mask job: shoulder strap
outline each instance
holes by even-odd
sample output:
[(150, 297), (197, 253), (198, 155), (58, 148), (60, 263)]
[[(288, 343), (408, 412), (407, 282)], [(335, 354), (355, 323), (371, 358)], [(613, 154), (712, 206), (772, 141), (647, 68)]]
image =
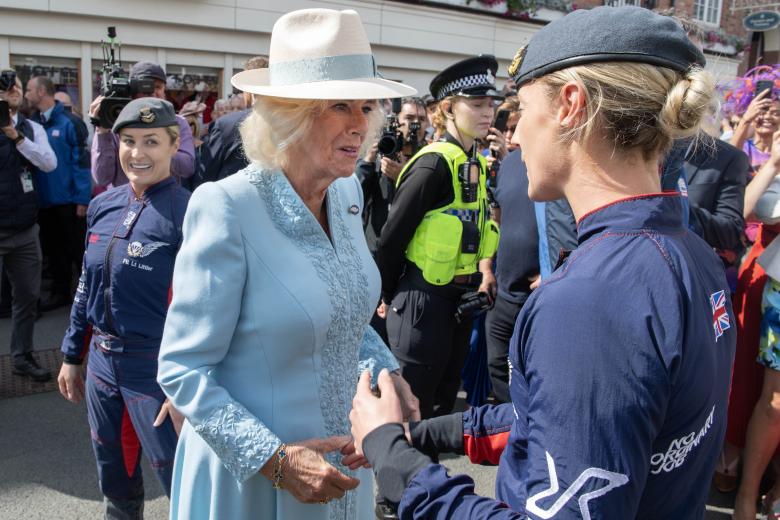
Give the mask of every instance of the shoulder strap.
[(458, 146), (448, 142), (440, 141), (429, 144), (418, 151), (407, 163), (402, 170), (397, 179), (395, 184), (396, 188), (400, 185), (402, 177), (411, 167), (416, 161), (421, 156), (433, 153), (441, 155), (449, 162), (451, 169), (455, 161), (466, 156), (465, 152)]

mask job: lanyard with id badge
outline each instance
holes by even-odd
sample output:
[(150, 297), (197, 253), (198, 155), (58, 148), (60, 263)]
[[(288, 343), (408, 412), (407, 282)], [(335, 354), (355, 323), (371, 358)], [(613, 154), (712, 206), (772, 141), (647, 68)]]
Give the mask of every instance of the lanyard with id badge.
[(20, 179), (23, 191), (23, 193), (31, 193), (34, 189), (32, 174), (27, 168), (24, 168), (20, 175)]

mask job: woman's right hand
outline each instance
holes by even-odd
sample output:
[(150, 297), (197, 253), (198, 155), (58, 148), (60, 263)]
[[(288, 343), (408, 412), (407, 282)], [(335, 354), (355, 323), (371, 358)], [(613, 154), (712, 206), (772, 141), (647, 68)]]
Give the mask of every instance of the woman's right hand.
[(768, 96), (771, 89), (766, 89), (754, 97), (742, 117), (742, 121), (746, 123), (754, 121), (760, 113), (770, 107), (773, 101)]
[[(354, 489), (359, 485), (360, 481), (342, 473), (324, 459), (323, 455), (330, 452), (339, 451), (352, 442), (351, 436), (336, 436), (322, 439), (312, 439), (287, 445), (286, 450), (286, 455), (282, 462), (282, 488), (288, 491), (300, 502), (314, 504), (342, 498), (347, 491)], [(261, 473), (273, 482), (273, 472), (276, 462), (276, 455), (261, 468)]]
[(59, 390), (63, 397), (72, 402), (78, 404), (83, 400), (84, 394), (84, 382), (82, 374), (82, 365), (75, 365), (63, 363), (58, 376), (58, 382)]

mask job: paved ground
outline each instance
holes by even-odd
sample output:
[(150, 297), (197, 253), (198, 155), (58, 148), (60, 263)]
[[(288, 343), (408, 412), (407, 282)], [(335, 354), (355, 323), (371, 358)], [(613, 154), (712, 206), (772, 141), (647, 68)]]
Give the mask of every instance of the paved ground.
[[(85, 406), (69, 404), (56, 392), (48, 391), (22, 397), (0, 399), (0, 520), (71, 519), (99, 519), (102, 515), (101, 497), (97, 487), (96, 474), (87, 423)], [(67, 325), (67, 309), (61, 309), (47, 314), (36, 323), (36, 348), (43, 350), (58, 346)], [(454, 472), (467, 472), (475, 478), (477, 493), (492, 496), (495, 479), (495, 468), (470, 465), (464, 457), (455, 457), (441, 461)], [(146, 479), (146, 519), (164, 519), (167, 515), (168, 501), (154, 477)], [(730, 506), (734, 496), (724, 496), (714, 491), (711, 495), (706, 518), (710, 520), (725, 520), (730, 518)], [(0, 356), (8, 353), (10, 320), (0, 320)], [(147, 475), (153, 475), (144, 460), (144, 470)], [(18, 377), (5, 374), (0, 377)]]

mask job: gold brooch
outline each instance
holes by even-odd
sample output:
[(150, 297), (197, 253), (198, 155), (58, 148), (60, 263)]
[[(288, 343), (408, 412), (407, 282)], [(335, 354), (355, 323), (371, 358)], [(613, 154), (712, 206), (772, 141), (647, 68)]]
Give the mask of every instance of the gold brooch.
[(139, 110), (140, 119), (143, 123), (150, 124), (154, 122), (156, 118), (156, 116), (152, 111), (150, 107), (144, 107)]
[(510, 77), (514, 77), (518, 71), (525, 56), (527, 48), (527, 45), (521, 47), (517, 52), (514, 57), (512, 62), (507, 70)]

